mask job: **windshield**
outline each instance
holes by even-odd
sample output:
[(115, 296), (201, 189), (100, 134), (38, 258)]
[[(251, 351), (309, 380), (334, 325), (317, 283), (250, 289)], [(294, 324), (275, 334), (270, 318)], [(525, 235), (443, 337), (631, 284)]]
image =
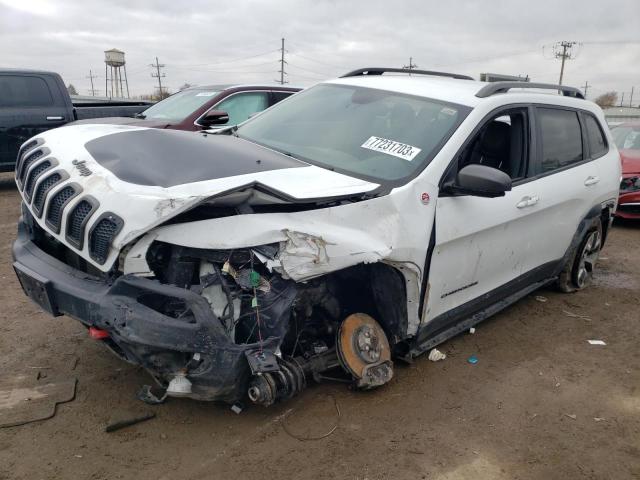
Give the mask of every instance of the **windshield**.
[(304, 91), (277, 105), (239, 127), (238, 136), (319, 166), (365, 178), (386, 181), (396, 181), (415, 174), (429, 162), (469, 112), (470, 108), (429, 99), (380, 90), (344, 85), (321, 84)]
[(629, 127), (616, 127), (612, 129), (612, 134), (614, 138), (615, 143), (618, 149), (640, 149), (640, 128), (636, 129)]
[(218, 91), (199, 89), (190, 89), (181, 91), (163, 100), (152, 106), (143, 112), (144, 118), (149, 119), (181, 121), (209, 101), (220, 92)]

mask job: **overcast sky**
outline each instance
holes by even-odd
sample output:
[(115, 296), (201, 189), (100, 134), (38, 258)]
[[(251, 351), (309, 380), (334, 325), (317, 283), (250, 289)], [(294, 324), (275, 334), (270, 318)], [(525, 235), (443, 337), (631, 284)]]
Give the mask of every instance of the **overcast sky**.
[(186, 82), (199, 85), (233, 82), (270, 82), (278, 78), (280, 38), (285, 37), (287, 79), (293, 84), (308, 85), (362, 66), (407, 66), (410, 55), (420, 68), (453, 71), (478, 77), (481, 72), (529, 75), (534, 81), (557, 82), (561, 62), (553, 58), (552, 43), (565, 39), (583, 43), (573, 48), (576, 58), (566, 63), (565, 84), (580, 86), (589, 81), (589, 98), (609, 90), (624, 91), (627, 101), (632, 85), (636, 87), (634, 105), (640, 100), (640, 0), (447, 0), (349, 0), (235, 0), (231, 1), (121, 0), (0, 0), (0, 67), (37, 68), (57, 71), (82, 94), (90, 93), (89, 69), (98, 75), (95, 86), (104, 94), (104, 50), (114, 47), (125, 51), (131, 94), (151, 93), (157, 84), (149, 66), (157, 55), (164, 67), (164, 83), (172, 92)]

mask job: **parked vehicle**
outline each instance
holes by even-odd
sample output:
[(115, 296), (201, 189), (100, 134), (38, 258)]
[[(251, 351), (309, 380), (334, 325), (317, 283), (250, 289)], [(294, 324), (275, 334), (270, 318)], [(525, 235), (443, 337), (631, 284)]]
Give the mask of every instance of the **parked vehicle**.
[(360, 389), (385, 385), (393, 376), (393, 357), (409, 360), (483, 320), (544, 285), (555, 283), (565, 293), (589, 286), (616, 205), (620, 174), (619, 155), (600, 109), (572, 87), (517, 82), (480, 83), (461, 75), (412, 70), (412, 76), (384, 74), (401, 70), (369, 68), (311, 87), (242, 124), (213, 135), (106, 125), (80, 125), (43, 133), (25, 144), (20, 153), (16, 178), (24, 204), (13, 253), (15, 270), (27, 295), (52, 315), (70, 315), (88, 327), (90, 333), (123, 358), (146, 368), (169, 395), (234, 402), (247, 396), (256, 404), (267, 405), (298, 393), (310, 378), (318, 380), (344, 372)]
[(80, 103), (74, 104), (59, 74), (45, 71), (9, 69), (0, 69), (0, 171), (12, 171), (15, 166), (15, 161), (20, 145), (31, 137), (47, 130), (62, 126), (73, 120), (113, 116), (132, 116), (147, 108), (152, 102), (126, 100), (122, 99), (104, 100), (95, 99), (91, 102), (85, 99)]
[(620, 186), (620, 194), (616, 214), (618, 217), (630, 219), (640, 219), (640, 123), (626, 123), (612, 129), (612, 134), (618, 149), (619, 148), (622, 167), (622, 178)]
[[(155, 104), (139, 114), (134, 118), (113, 118), (101, 119), (100, 123), (183, 130), (191, 131), (210, 130), (233, 126), (243, 122), (256, 113), (260, 112), (299, 91), (302, 88), (287, 86), (259, 85), (210, 85), (212, 86), (192, 87), (178, 92)], [(97, 123), (89, 121), (79, 121), (78, 123)]]

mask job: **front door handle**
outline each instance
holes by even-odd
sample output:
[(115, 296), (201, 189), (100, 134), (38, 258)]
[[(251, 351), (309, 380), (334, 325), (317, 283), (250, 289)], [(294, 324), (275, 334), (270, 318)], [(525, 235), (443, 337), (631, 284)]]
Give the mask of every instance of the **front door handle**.
[(584, 185), (587, 186), (589, 186), (597, 184), (600, 180), (599, 177), (595, 176), (590, 176), (584, 181)]
[(48, 121), (59, 121), (64, 120), (64, 117), (62, 116), (47, 116), (46, 119)]
[(520, 209), (531, 206), (538, 204), (539, 198), (536, 194), (531, 196), (526, 196), (521, 199), (515, 206)]

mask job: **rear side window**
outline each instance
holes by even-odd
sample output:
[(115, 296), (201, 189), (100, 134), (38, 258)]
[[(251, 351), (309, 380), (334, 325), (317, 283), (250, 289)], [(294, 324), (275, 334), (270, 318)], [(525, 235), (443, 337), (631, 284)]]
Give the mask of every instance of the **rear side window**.
[(272, 96), (272, 101), (271, 105), (275, 104), (288, 97), (293, 93), (295, 92), (277, 91), (273, 91), (271, 92)]
[(46, 83), (41, 77), (27, 76), (7, 75), (9, 76), (0, 76), (0, 107), (31, 107), (48, 106), (53, 104), (53, 99)]
[(588, 141), (591, 158), (597, 158), (605, 154), (608, 150), (607, 144), (603, 133), (597, 120), (590, 114), (584, 114), (585, 123), (588, 139)]
[(545, 108), (537, 108), (540, 129), (542, 148), (542, 160), (541, 167), (543, 173), (564, 167), (583, 160), (582, 135), (577, 112), (568, 110)]

